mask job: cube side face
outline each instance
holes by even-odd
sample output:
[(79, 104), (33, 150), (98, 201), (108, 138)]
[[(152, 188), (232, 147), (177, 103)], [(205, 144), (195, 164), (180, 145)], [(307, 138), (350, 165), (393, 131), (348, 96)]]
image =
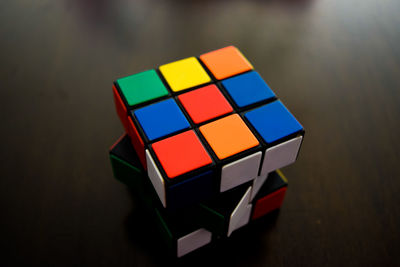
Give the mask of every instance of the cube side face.
[(113, 84), (113, 94), (114, 102), (117, 114), (126, 132), (128, 131), (128, 115), (127, 110), (124, 103), (121, 98), (115, 86)]
[(131, 141), (131, 143), (133, 146), (139, 158), (141, 163), (145, 170), (147, 170), (147, 163), (145, 153), (145, 145), (138, 131), (131, 118), (132, 117), (128, 117), (128, 130), (127, 132), (130, 137)]

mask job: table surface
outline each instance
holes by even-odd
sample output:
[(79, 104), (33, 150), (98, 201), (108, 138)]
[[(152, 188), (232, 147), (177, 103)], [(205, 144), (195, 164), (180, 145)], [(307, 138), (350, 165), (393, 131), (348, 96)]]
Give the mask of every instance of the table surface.
[(399, 265), (400, 237), (400, 143), (400, 2), (395, 0), (377, 1), (370, 0), (204, 1), (170, 0), (166, 1), (92, 0), (36, 1), (4, 0), (0, 2), (1, 133), (0, 226), (1, 266), (21, 265), (155, 266), (167, 263), (156, 235), (138, 208), (133, 196), (113, 178), (107, 149), (124, 132), (114, 110), (111, 85), (115, 79), (182, 58), (199, 54), (232, 44), (240, 48), (281, 99), (304, 125), (307, 134), (297, 163), (283, 169), (289, 180), (289, 189), (282, 209), (250, 228), (236, 232), (231, 240), (195, 253), (174, 264), (183, 265), (225, 264), (235, 266), (335, 266), (339, 265), (368, 266)]

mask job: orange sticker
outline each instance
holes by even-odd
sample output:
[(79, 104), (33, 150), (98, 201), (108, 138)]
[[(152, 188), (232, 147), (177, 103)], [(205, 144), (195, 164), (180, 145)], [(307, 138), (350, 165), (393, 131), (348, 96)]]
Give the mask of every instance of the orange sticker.
[(229, 157), (258, 145), (259, 143), (256, 138), (238, 114), (233, 114), (202, 126), (199, 128), (201, 132), (219, 159), (223, 159)]
[(249, 62), (237, 48), (233, 46), (230, 46), (206, 53), (200, 56), (200, 58), (206, 66), (217, 79), (220, 80), (239, 74), (246, 71), (252, 70), (253, 66)]

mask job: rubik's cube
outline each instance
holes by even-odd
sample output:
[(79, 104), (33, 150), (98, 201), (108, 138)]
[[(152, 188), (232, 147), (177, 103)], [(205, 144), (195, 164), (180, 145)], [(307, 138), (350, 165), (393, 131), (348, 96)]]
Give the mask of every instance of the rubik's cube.
[[(202, 227), (197, 233), (201, 233), (208, 238), (190, 235), (195, 240), (211, 241), (211, 232), (217, 236), (228, 236), (235, 230), (248, 223), (251, 218), (257, 218), (279, 207), (282, 203), (287, 183), (281, 174), (274, 171), (292, 163), (296, 160), (304, 135), (304, 130), (302, 126), (283, 104), (249, 62), (237, 48), (230, 46), (201, 55), (199, 58), (191, 57), (163, 65), (156, 69), (146, 71), (116, 80), (113, 86), (114, 99), (118, 115), (128, 135), (123, 138), (125, 145), (118, 143), (111, 149), (110, 154), (115, 176), (129, 185), (134, 181), (147, 181), (156, 198), (149, 202), (149, 206), (155, 208), (159, 218), (186, 216)], [(147, 179), (135, 179), (122, 170), (132, 170), (133, 167)], [(128, 154), (137, 154), (137, 161), (121, 159)], [(131, 146), (131, 152), (116, 153), (114, 148), (125, 146), (116, 151), (129, 150), (126, 146)], [(144, 188), (143, 183), (134, 182), (134, 188)], [(173, 242), (178, 251), (177, 255), (183, 255), (179, 251), (179, 242)], [(174, 225), (181, 220), (167, 219)]]

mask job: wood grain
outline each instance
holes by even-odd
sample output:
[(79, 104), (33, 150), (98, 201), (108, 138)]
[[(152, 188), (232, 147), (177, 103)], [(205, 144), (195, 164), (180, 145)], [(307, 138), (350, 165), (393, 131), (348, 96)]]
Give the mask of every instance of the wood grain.
[(1, 136), (0, 164), (2, 172), (0, 183), (0, 266), (28, 265), (151, 266), (164, 264), (162, 246), (148, 241), (158, 240), (151, 226), (142, 215), (133, 196), (113, 178), (107, 152), (109, 147), (123, 132), (114, 109), (110, 84), (115, 79), (182, 58), (199, 54), (231, 44), (239, 47), (280, 98), (304, 125), (306, 134), (300, 157), (295, 164), (282, 170), (290, 181), (283, 209), (250, 228), (232, 235), (232, 241), (194, 253), (176, 264), (201, 265), (215, 263), (236, 266), (393, 266), (400, 265), (398, 254), (400, 250), (400, 141), (400, 2), (395, 0), (375, 1), (370, 0), (260, 1), (129, 1), (125, 0), (103, 1), (48, 1), (3, 0), (0, 4), (0, 66)]

